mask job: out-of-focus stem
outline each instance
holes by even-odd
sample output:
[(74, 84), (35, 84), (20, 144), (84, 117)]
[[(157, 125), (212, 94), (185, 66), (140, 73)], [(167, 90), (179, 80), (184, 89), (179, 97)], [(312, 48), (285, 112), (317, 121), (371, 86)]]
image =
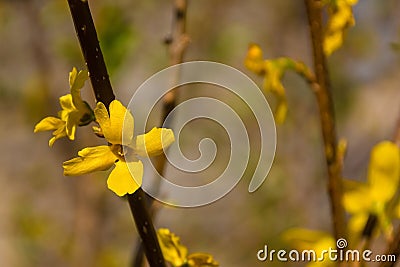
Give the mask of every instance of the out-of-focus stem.
[[(92, 85), (95, 95), (97, 101), (104, 103), (107, 108), (115, 98), (101, 50), (99, 44), (96, 30), (93, 21), (87, 0), (68, 0), (69, 5), (75, 28), (84, 57), (89, 72)], [(140, 187), (135, 193), (127, 195), (128, 200), (137, 229), (143, 243), (146, 256), (151, 267), (166, 267), (165, 263), (154, 227), (145, 202), (145, 194)]]
[[(170, 60), (170, 66), (183, 63), (184, 54), (189, 41), (189, 39), (186, 33), (187, 0), (175, 0), (173, 10), (173, 18), (171, 34), (165, 39), (165, 43), (168, 45), (168, 49)], [(162, 105), (161, 123), (164, 124), (165, 121), (169, 113), (175, 108), (176, 104), (177, 94), (176, 90), (171, 90), (162, 98)], [(139, 267), (143, 266), (143, 246), (141, 242), (136, 248), (134, 253), (135, 255), (132, 264), (133, 267)], [(157, 172), (161, 174), (165, 173), (166, 159), (164, 153), (156, 158), (154, 162)], [(179, 80), (180, 72), (178, 68), (173, 78), (172, 76), (170, 87), (174, 87)], [(151, 206), (154, 200), (150, 197), (148, 201)], [(160, 184), (154, 184), (153, 187), (158, 187)], [(169, 128), (171, 125), (162, 125)], [(155, 212), (152, 213), (154, 217)]]
[(393, 239), (388, 246), (384, 254), (387, 256), (392, 255), (394, 255), (395, 259), (395, 261), (390, 261), (382, 262), (380, 266), (381, 267), (394, 267), (396, 264), (396, 262), (399, 262), (400, 254), (400, 227), (398, 227), (397, 231), (395, 234)]
[(320, 118), (325, 149), (325, 154), (328, 171), (328, 190), (330, 195), (334, 234), (335, 238), (337, 239), (346, 237), (346, 223), (344, 209), (342, 203), (342, 172), (341, 165), (337, 156), (337, 139), (332, 97), (331, 96), (327, 65), (323, 49), (322, 9), (322, 0), (305, 0), (312, 43), (314, 63), (315, 78), (315, 82), (311, 84), (318, 103)]

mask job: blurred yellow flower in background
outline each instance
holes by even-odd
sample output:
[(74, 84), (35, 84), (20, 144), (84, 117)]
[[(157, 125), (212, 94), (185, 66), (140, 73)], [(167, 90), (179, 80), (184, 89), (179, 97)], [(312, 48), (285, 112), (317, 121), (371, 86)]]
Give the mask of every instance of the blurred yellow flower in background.
[(172, 264), (173, 267), (218, 267), (219, 263), (214, 260), (212, 255), (205, 253), (193, 253), (188, 255), (188, 249), (180, 243), (180, 238), (173, 233), (169, 229), (161, 228), (157, 230), (157, 234), (162, 252), (165, 260)]
[(343, 43), (345, 31), (349, 28), (355, 25), (355, 21), (352, 10), (353, 5), (357, 4), (357, 0), (330, 0), (328, 8), (329, 17), (325, 31), (325, 34), (323, 44), (324, 48), (324, 52), (328, 57), (335, 51), (341, 47)]
[(258, 75), (264, 76), (263, 89), (266, 93), (272, 92), (276, 98), (276, 106), (274, 112), (274, 116), (275, 120), (278, 124), (282, 124), (286, 118), (288, 107), (285, 88), (282, 82), (284, 75), (287, 70), (291, 70), (304, 77), (308, 82), (312, 77), (312, 73), (304, 63), (285, 57), (281, 57), (273, 59), (263, 59), (263, 53), (259, 45), (255, 44), (250, 44), (247, 53), (244, 63), (248, 69)]
[(323, 254), (323, 251), (326, 251), (330, 249), (336, 249), (336, 243), (333, 237), (328, 233), (322, 231), (318, 231), (300, 228), (291, 228), (283, 233), (282, 238), (286, 242), (293, 246), (300, 254), (304, 251), (311, 251), (315, 252), (315, 258), (313, 254), (311, 259), (311, 261), (305, 265), (308, 267), (325, 267), (336, 266), (336, 263), (330, 260), (328, 255), (324, 252), (324, 257), (322, 260), (320, 259)]
[(370, 159), (368, 170), (367, 182), (365, 183), (345, 180), (345, 190), (343, 198), (343, 203), (345, 208), (352, 216), (349, 222), (349, 229), (351, 234), (358, 235), (363, 229), (370, 214), (377, 216), (380, 228), (386, 233), (390, 232), (392, 227), (387, 209), (387, 205), (395, 195), (399, 187), (400, 171), (400, 152), (399, 148), (395, 143), (388, 141), (384, 141), (379, 143), (372, 149)]

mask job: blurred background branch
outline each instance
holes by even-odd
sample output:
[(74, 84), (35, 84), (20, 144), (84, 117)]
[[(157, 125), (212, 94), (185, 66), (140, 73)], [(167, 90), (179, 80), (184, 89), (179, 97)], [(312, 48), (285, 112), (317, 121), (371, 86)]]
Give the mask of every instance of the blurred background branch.
[(305, 0), (312, 43), (312, 47), (314, 62), (314, 69), (317, 82), (311, 85), (317, 99), (319, 109), (324, 145), (325, 156), (328, 169), (328, 191), (330, 196), (334, 235), (336, 239), (346, 238), (346, 223), (344, 209), (342, 203), (342, 175), (341, 164), (338, 160), (337, 151), (337, 136), (335, 124), (334, 107), (332, 100), (327, 64), (325, 54), (324, 56), (323, 41), (322, 10), (323, 3), (319, 0)]

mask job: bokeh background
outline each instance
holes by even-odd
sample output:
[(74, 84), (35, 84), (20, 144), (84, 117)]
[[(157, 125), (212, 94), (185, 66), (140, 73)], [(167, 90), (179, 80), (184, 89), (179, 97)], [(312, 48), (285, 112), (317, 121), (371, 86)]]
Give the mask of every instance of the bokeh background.
[[(58, 140), (52, 149), (47, 146), (50, 133), (33, 134), (34, 125), (46, 115), (55, 115), (58, 109), (58, 97), (68, 93), (68, 73), (74, 65), (80, 70), (84, 65), (66, 1), (26, 0), (0, 0), (0, 148), (0, 266), (129, 266), (135, 246), (136, 234), (127, 203), (105, 187), (107, 173), (99, 173), (82, 177), (63, 177), (61, 163), (73, 157), (79, 149), (103, 142), (89, 133), (89, 127), (78, 129), (77, 142)], [(289, 111), (286, 123), (277, 127), (278, 141), (275, 162), (267, 180), (259, 190), (252, 194), (246, 192), (250, 177), (245, 177), (231, 193), (215, 203), (201, 208), (183, 209), (159, 205), (155, 222), (157, 227), (167, 227), (180, 236), (191, 252), (203, 251), (213, 254), (222, 266), (262, 266), (266, 264), (257, 261), (256, 252), (266, 244), (273, 249), (290, 248), (279, 239), (283, 231), (294, 226), (330, 231), (331, 225), (328, 197), (326, 193), (326, 175), (319, 121), (315, 99), (305, 82), (293, 73), (288, 73), (284, 78), (289, 104)], [(357, 25), (349, 30), (343, 47), (329, 58), (329, 63), (337, 120), (338, 135), (347, 139), (349, 145), (344, 167), (344, 177), (364, 180), (370, 149), (380, 140), (392, 138), (400, 109), (400, 56), (397, 45), (400, 41), (400, 2), (395, 0), (380, 1), (360, 0), (354, 10)], [(217, 1), (189, 1), (187, 23), (190, 41), (185, 60), (209, 60), (224, 63), (243, 71), (261, 85), (262, 80), (245, 69), (243, 63), (249, 42), (259, 43), (268, 58), (288, 56), (312, 65), (309, 35), (303, 1), (221, 0)], [(98, 0), (90, 2), (101, 45), (117, 97), (126, 105), (137, 87), (154, 73), (168, 66), (168, 52), (163, 40), (171, 31), (173, 1), (135, 0)], [(186, 153), (195, 157), (198, 153), (198, 139), (210, 135), (220, 144), (219, 157), (214, 167), (207, 175), (218, 174), (226, 163), (223, 159), (228, 147), (223, 129), (201, 123), (188, 125), (183, 142)], [(84, 99), (93, 105), (94, 97), (88, 82), (82, 91)], [(199, 87), (192, 96), (212, 93)], [(275, 261), (272, 266), (284, 265)], [(211, 92), (219, 96), (218, 89)], [(273, 103), (273, 96), (266, 96)]]

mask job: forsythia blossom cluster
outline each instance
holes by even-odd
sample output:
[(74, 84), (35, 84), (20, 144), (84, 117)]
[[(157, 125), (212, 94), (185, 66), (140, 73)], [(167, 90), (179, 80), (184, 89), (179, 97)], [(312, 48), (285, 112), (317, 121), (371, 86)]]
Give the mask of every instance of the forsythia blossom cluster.
[(345, 32), (347, 29), (355, 25), (355, 21), (352, 10), (353, 5), (357, 4), (358, 0), (329, 0), (328, 3), (328, 9), (329, 17), (324, 33), (325, 33), (323, 47), (324, 45), (324, 52), (328, 57), (335, 51), (342, 46)]
[(133, 193), (141, 186), (143, 173), (143, 164), (137, 157), (146, 157), (160, 155), (175, 140), (172, 130), (163, 128), (154, 128), (149, 132), (145, 134), (134, 136), (134, 119), (131, 113), (117, 100), (112, 101), (108, 108), (101, 102), (97, 103), (96, 107), (93, 112), (87, 103), (81, 100), (80, 90), (83, 86), (85, 81), (88, 77), (87, 71), (80, 71), (79, 74), (75, 68), (70, 72), (70, 87), (71, 93), (60, 98), (60, 102), (62, 109), (59, 113), (59, 117), (48, 117), (39, 122), (36, 126), (34, 132), (50, 130), (54, 130), (54, 137), (50, 139), (49, 144), (51, 147), (56, 139), (66, 136), (73, 141), (76, 127), (86, 125), (95, 120), (100, 127), (94, 127), (95, 133), (105, 138), (108, 144), (94, 147), (88, 147), (83, 149), (78, 152), (78, 157), (74, 158), (63, 163), (64, 175), (69, 176), (74, 176), (86, 174), (97, 171), (103, 171), (115, 166), (108, 178), (107, 182), (108, 188), (119, 196)]
[(349, 232), (355, 235), (359, 235), (362, 231), (370, 215), (376, 216), (378, 220), (378, 227), (388, 235), (390, 235), (392, 228), (391, 220), (396, 211), (391, 210), (389, 205), (394, 198), (399, 188), (400, 170), (400, 149), (395, 143), (388, 141), (383, 141), (378, 144), (372, 149), (371, 153), (366, 182), (345, 181), (345, 190), (343, 199), (343, 203), (346, 210), (352, 215), (349, 222)]

